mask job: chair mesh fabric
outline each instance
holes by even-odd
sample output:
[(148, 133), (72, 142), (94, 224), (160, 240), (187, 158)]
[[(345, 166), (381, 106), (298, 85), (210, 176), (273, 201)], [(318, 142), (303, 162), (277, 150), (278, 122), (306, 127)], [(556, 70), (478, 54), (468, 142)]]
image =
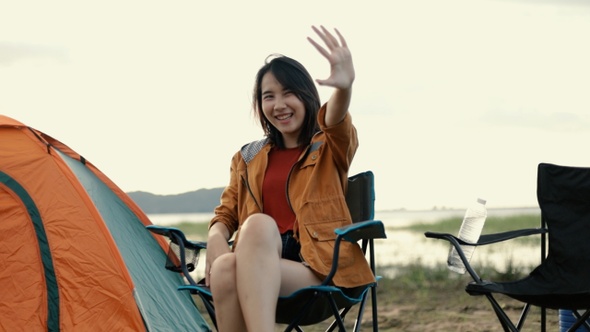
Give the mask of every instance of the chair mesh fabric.
[(543, 307), (555, 309), (569, 309), (590, 308), (590, 168), (568, 167), (549, 164), (539, 164), (538, 172), (537, 195), (543, 221), (547, 225), (549, 245), (548, 254), (545, 260), (525, 278), (514, 282), (492, 282), (481, 284), (470, 283), (466, 289), (469, 294), (495, 293), (501, 293), (524, 302)]
[[(167, 254), (167, 260), (166, 258), (165, 268), (171, 271), (180, 273), (182, 270), (181, 264), (179, 259), (180, 255), (180, 246), (172, 241), (169, 241), (169, 250)], [(184, 248), (185, 257), (185, 261), (189, 272), (194, 271), (198, 261), (200, 251), (192, 248), (188, 248)]]

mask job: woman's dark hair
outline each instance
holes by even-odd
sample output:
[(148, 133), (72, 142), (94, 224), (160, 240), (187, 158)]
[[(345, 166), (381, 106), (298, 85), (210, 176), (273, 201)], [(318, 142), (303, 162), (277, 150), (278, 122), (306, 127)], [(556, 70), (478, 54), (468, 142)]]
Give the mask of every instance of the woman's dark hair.
[(277, 80), (285, 89), (289, 90), (297, 96), (303, 103), (306, 111), (303, 126), (298, 141), (299, 145), (308, 145), (313, 135), (319, 131), (319, 125), (317, 121), (317, 116), (320, 106), (320, 100), (318, 91), (311, 76), (302, 64), (291, 58), (281, 55), (271, 55), (266, 59), (265, 64), (257, 73), (255, 83), (253, 94), (253, 109), (260, 122), (266, 136), (279, 148), (285, 148), (281, 133), (266, 119), (262, 110), (262, 97), (261, 82), (265, 74), (269, 72), (273, 74)]

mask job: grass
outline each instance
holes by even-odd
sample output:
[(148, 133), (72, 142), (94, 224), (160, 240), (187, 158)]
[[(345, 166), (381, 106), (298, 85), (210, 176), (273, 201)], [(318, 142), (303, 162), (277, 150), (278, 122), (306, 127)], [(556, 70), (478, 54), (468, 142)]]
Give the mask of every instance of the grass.
[[(482, 234), (494, 233), (518, 229), (531, 228), (536, 228), (540, 226), (539, 215), (531, 214), (533, 215), (518, 215), (503, 217), (488, 217), (482, 232)], [(396, 230), (407, 230), (418, 233), (429, 231), (456, 234), (460, 227), (461, 221), (456, 218), (447, 218), (433, 223), (416, 222), (411, 225), (402, 227), (388, 227), (389, 231), (394, 235)], [(182, 221), (171, 226), (179, 229), (183, 231), (189, 239), (203, 241), (207, 239), (208, 222), (194, 222)], [(485, 271), (481, 274), (501, 278), (502, 280), (512, 278), (518, 275), (522, 271), (523, 267), (520, 267), (508, 261), (508, 267), (505, 272), (494, 271), (485, 266), (478, 266), (477, 269)], [(521, 245), (539, 245), (539, 236), (531, 236), (529, 237), (523, 237), (512, 240)], [(391, 266), (381, 266), (382, 269), (398, 269), (401, 267)], [(436, 275), (442, 273), (436, 270), (427, 272)], [(418, 270), (426, 270), (418, 264), (417, 264)], [(413, 277), (419, 277), (418, 274)], [(402, 269), (406, 269), (405, 265)], [(444, 267), (443, 271), (447, 271)]]
[[(486, 234), (502, 232), (513, 230), (529, 228), (540, 228), (540, 219), (539, 215), (533, 214), (525, 214), (521, 215), (517, 215), (504, 217), (489, 217), (487, 218), (481, 234)], [(392, 230), (399, 229), (408, 230), (422, 233), (428, 231), (443, 233), (457, 234), (461, 225), (461, 221), (456, 218), (446, 218), (434, 223), (425, 223), (419, 221), (408, 226), (396, 228), (391, 228)], [(532, 245), (540, 243), (538, 237), (523, 237), (515, 239), (520, 244), (528, 244)]]
[[(524, 215), (518, 215), (503, 217), (488, 217), (481, 234), (493, 233), (526, 228), (536, 228), (540, 226), (540, 218), (537, 214)], [(399, 227), (387, 227), (393, 231), (397, 229), (404, 230), (408, 230), (421, 233), (428, 231), (457, 234), (462, 222), (455, 217), (442, 219), (434, 223), (417, 221), (409, 226)], [(186, 235), (190, 235), (202, 240), (207, 238), (208, 222), (204, 221), (200, 222), (181, 221), (171, 226), (181, 229)]]
[[(487, 217), (482, 233), (493, 233), (517, 229), (540, 227), (540, 220), (538, 215), (531, 214), (533, 215), (518, 215), (503, 217)], [(451, 233), (457, 233), (462, 222), (456, 218), (446, 218), (434, 223), (426, 223), (418, 221), (410, 225), (399, 229), (403, 229), (420, 232), (429, 231)]]
[(179, 229), (183, 231), (189, 240), (196, 240), (203, 241), (207, 239), (208, 227), (208, 222), (196, 222), (180, 221), (182, 222), (169, 226), (174, 227)]

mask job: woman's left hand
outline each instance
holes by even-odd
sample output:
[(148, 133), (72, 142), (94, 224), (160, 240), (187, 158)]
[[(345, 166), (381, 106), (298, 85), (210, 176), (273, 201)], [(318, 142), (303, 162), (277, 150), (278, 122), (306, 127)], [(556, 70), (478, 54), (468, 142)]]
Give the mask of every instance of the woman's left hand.
[(350, 89), (355, 78), (355, 73), (351, 54), (345, 40), (338, 30), (335, 29), (338, 39), (325, 28), (321, 25), (321, 30), (314, 26), (312, 28), (323, 41), (325, 45), (325, 48), (309, 37), (308, 38), (309, 42), (329, 61), (331, 69), (330, 76), (326, 79), (323, 80), (319, 79), (316, 80), (318, 84), (333, 87), (339, 89)]

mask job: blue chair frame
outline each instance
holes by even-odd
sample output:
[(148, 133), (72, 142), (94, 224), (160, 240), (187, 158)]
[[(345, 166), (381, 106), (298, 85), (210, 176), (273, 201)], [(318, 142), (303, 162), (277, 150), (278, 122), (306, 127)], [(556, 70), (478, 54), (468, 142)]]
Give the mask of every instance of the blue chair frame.
[[(385, 228), (382, 222), (374, 219), (374, 175), (370, 170), (355, 175), (349, 178), (346, 199), (353, 221), (351, 225), (333, 230), (336, 236), (332, 267), (330, 272), (321, 285), (303, 288), (286, 297), (280, 297), (277, 306), (276, 323), (287, 325), (285, 331), (303, 331), (302, 326), (317, 324), (331, 317), (335, 318), (326, 331), (332, 331), (337, 327), (342, 331), (346, 331), (344, 320), (346, 315), (357, 304), (359, 308), (353, 330), (359, 332), (369, 291), (371, 296), (373, 331), (378, 331), (377, 298), (376, 286), (380, 277), (375, 274), (375, 258), (374, 239), (382, 239), (386, 238)], [(213, 298), (210, 289), (204, 285), (203, 280), (195, 281), (190, 274), (193, 263), (187, 263), (187, 253), (197, 257), (200, 251), (206, 248), (206, 242), (194, 241), (189, 241), (181, 230), (175, 228), (150, 225), (146, 227), (152, 232), (169, 238), (171, 247), (177, 247), (174, 251), (176, 255), (169, 256), (167, 265), (170, 270), (182, 273), (186, 277), (188, 284), (179, 286), (178, 289), (188, 291), (200, 297), (213, 323), (217, 327)], [(357, 242), (361, 240), (361, 247), (364, 253), (368, 254), (369, 264), (375, 276), (376, 281), (367, 285), (351, 289), (344, 289), (331, 285), (331, 281), (337, 270), (341, 241)]]

